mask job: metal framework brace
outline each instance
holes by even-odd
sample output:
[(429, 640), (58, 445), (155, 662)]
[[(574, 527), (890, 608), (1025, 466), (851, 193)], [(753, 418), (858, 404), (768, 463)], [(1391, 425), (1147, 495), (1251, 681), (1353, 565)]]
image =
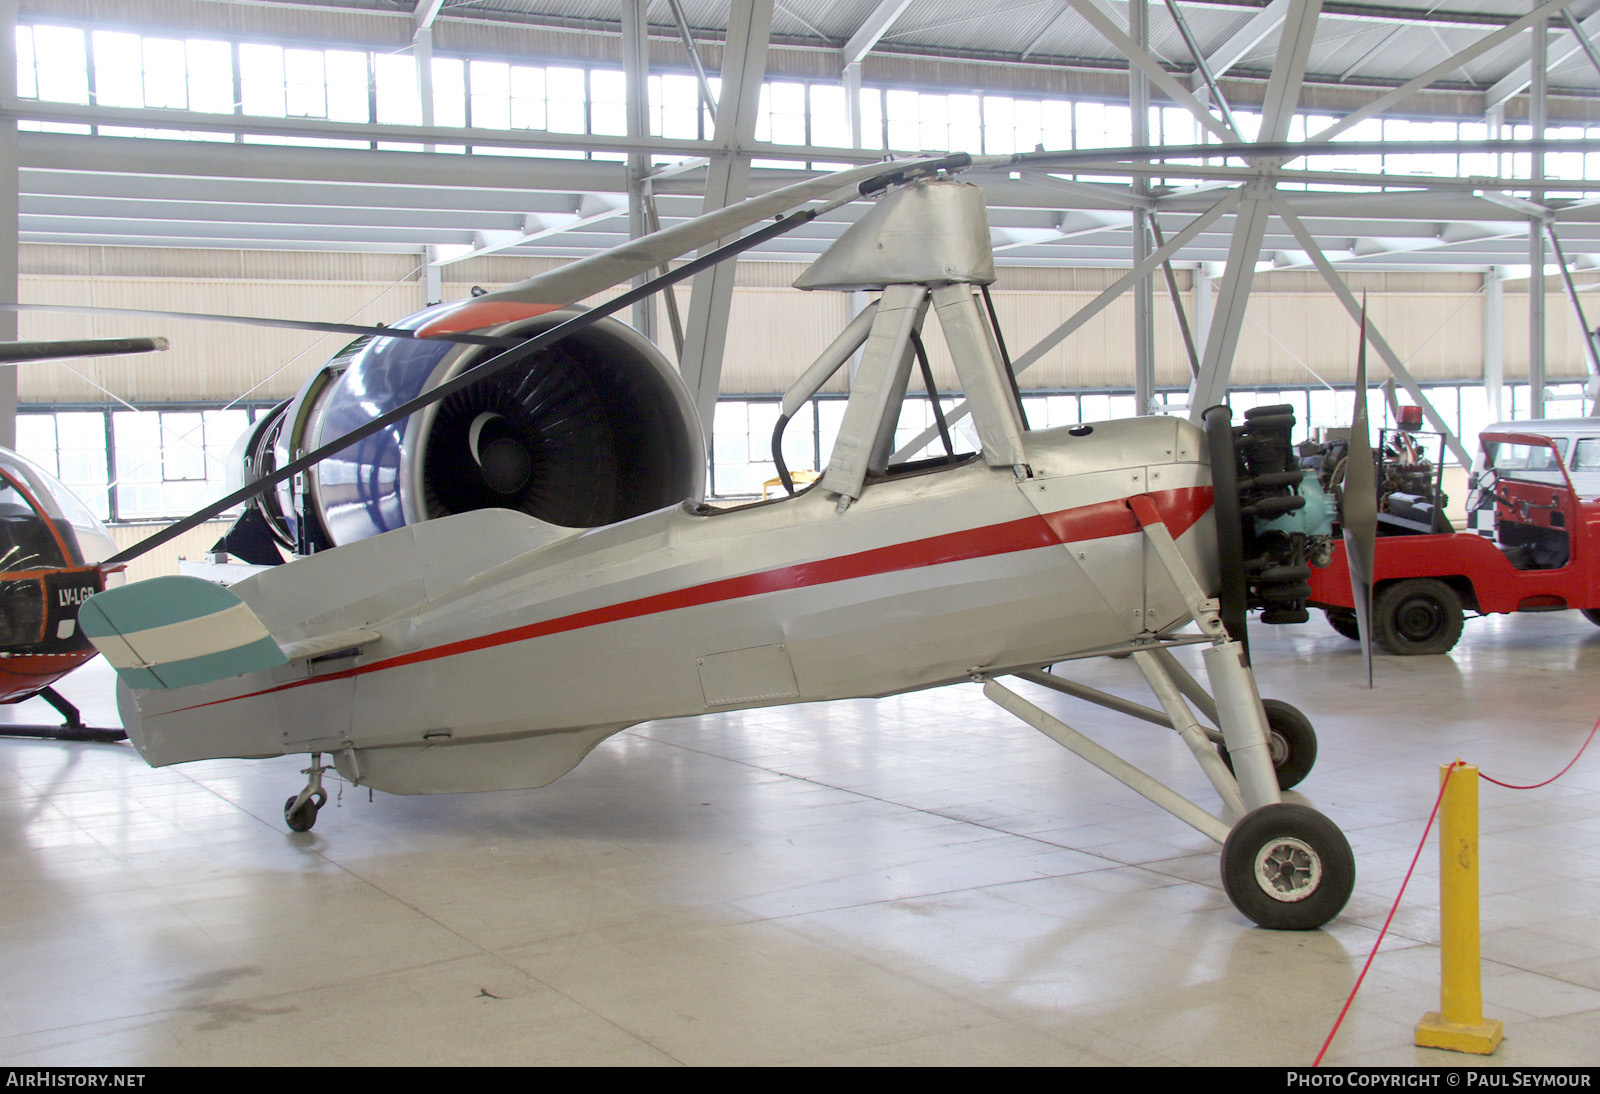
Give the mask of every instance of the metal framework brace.
[(1164, 784), (991, 678), (983, 680), (984, 695), (990, 700), (1185, 823), (1216, 842), (1224, 843), (1232, 825), (1217, 818)]
[(1164, 646), (1147, 646), (1133, 651), (1134, 658), (1166, 710), (1161, 711), (1042, 670), (1027, 670), (1014, 674), (1019, 678), (1125, 715), (1177, 731), (1194, 754), (1208, 778), (1235, 819), (1244, 812), (1236, 778), (1222, 761), (1216, 748), (1225, 746), (1221, 730), (1199, 724), (1183, 701), (1185, 697), (1193, 700), (1195, 691), (1204, 703), (1196, 703), (1209, 718), (1215, 720), (1215, 705)]

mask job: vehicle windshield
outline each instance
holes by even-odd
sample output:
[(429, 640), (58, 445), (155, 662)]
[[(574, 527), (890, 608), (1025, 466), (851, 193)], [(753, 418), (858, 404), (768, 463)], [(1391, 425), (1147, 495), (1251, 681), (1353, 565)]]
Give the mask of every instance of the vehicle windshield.
[(1502, 471), (1560, 472), (1556, 456), (1557, 451), (1565, 457), (1568, 438), (1552, 438), (1555, 449), (1545, 446), (1532, 446), (1516, 444), (1505, 444), (1500, 446), (1494, 457), (1494, 466)]

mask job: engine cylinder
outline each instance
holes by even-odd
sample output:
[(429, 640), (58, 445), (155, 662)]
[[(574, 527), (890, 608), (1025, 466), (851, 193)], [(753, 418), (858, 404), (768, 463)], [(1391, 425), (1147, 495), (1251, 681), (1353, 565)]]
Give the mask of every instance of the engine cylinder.
[[(704, 493), (705, 449), (694, 406), (675, 369), (647, 339), (616, 319), (605, 318), (327, 458), (310, 471), (297, 499), (287, 483), (266, 515), (297, 541), (339, 546), (424, 520), (482, 508), (512, 508), (554, 525), (592, 527), (627, 519)], [(317, 372), (285, 410), (275, 446), (276, 466), (342, 436), (501, 352), (498, 348), (424, 339), (371, 337), (350, 344)], [(529, 339), (581, 313), (572, 307), (510, 321), (478, 333)], [(396, 325), (413, 329), (432, 321), (445, 308), (428, 309)]]

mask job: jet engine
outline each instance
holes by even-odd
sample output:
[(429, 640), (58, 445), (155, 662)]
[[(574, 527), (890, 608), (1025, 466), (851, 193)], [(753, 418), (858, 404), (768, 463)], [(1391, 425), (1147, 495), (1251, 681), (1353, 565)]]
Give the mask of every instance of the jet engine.
[[(676, 371), (653, 344), (626, 324), (605, 318), (323, 460), (309, 471), (259, 496), (219, 547), (256, 562), (235, 540), (245, 522), (301, 554), (345, 544), (418, 522), (481, 508), (512, 508), (557, 526), (592, 527), (624, 520), (704, 493), (704, 445), (693, 404)], [(246, 483), (258, 479), (504, 351), (499, 347), (437, 340), (364, 336), (349, 344), (319, 369), (294, 398), (263, 417), (235, 449)], [(468, 302), (428, 308), (396, 325), (424, 331), (473, 329), (473, 334), (529, 339), (580, 313), (580, 309), (525, 309), (536, 313), (485, 328), (468, 322), (475, 305)]]

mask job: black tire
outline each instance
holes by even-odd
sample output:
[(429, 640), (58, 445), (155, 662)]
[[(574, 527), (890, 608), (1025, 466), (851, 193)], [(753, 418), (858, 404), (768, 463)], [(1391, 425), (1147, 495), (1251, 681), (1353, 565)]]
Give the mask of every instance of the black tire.
[(1596, 626), (1600, 626), (1600, 609), (1580, 609), (1582, 616)]
[(1360, 641), (1360, 636), (1356, 613), (1352, 609), (1328, 608), (1324, 610), (1327, 623), (1339, 634), (1352, 641)]
[(321, 805), (326, 801), (326, 794), (316, 794), (307, 800), (297, 811), (294, 807), (299, 795), (289, 797), (285, 802), (284, 815), (285, 822), (290, 830), (298, 833), (310, 831), (314, 825)]
[(1340, 913), (1353, 891), (1355, 872), (1354, 857), (1342, 832), (1328, 818), (1304, 805), (1282, 803), (1265, 805), (1245, 815), (1232, 828), (1222, 849), (1221, 870), (1224, 889), (1237, 910), (1257, 924), (1273, 930), (1309, 930), (1321, 927)]
[[(1297, 708), (1286, 702), (1274, 699), (1263, 699), (1263, 707), (1267, 716), (1269, 732), (1269, 746), (1279, 790), (1287, 790), (1301, 783), (1314, 766), (1317, 755), (1317, 740), (1314, 729), (1308, 718)], [(1233, 765), (1225, 744), (1219, 743), (1216, 748), (1231, 773)]]
[(1462, 603), (1458, 594), (1445, 582), (1431, 577), (1397, 581), (1384, 587), (1377, 595), (1374, 614), (1374, 639), (1386, 652), (1396, 655), (1442, 654), (1453, 648), (1461, 634), (1463, 623)]

